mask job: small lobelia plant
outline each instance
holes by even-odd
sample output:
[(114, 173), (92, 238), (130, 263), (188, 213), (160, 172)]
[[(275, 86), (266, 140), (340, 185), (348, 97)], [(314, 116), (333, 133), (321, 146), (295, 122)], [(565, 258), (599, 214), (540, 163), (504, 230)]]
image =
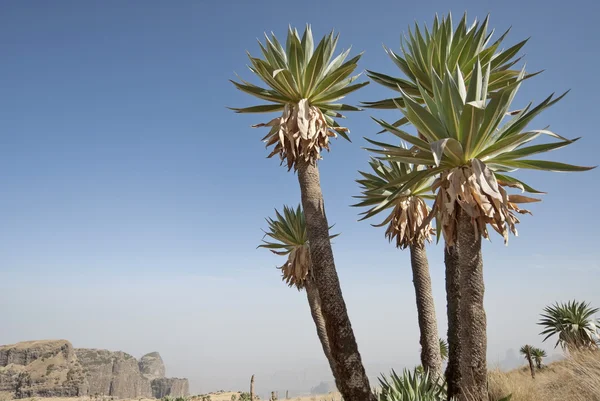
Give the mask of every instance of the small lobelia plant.
[(534, 348), (530, 345), (525, 345), (520, 348), (520, 354), (524, 356), (524, 357), (528, 363), (530, 371), (531, 376), (535, 379), (535, 371), (533, 353)]
[(252, 399), (250, 393), (246, 392), (243, 392), (239, 394), (238, 399), (240, 401), (251, 401)]
[(536, 364), (537, 370), (542, 369), (543, 366), (542, 361), (543, 363), (543, 358), (547, 358), (547, 354), (545, 350), (535, 347), (534, 347), (531, 352), (533, 358)]
[(595, 319), (594, 315), (600, 311), (600, 308), (592, 308), (589, 303), (572, 300), (566, 303), (556, 303), (545, 308), (542, 318), (538, 324), (544, 328), (540, 334), (545, 336), (544, 341), (556, 335), (558, 337), (555, 347), (560, 346), (565, 350), (573, 351), (580, 350), (598, 349), (598, 342), (600, 339), (600, 320)]
[(447, 397), (446, 386), (443, 380), (436, 381), (432, 380), (426, 372), (420, 372), (416, 369), (412, 371), (405, 369), (400, 377), (393, 369), (388, 377), (382, 375), (379, 379), (381, 388), (377, 395), (378, 401), (446, 401)]

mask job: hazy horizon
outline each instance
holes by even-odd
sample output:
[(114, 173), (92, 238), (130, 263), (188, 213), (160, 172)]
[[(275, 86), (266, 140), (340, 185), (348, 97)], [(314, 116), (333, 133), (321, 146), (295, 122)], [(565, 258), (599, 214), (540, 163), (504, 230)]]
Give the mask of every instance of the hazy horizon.
[[(237, 115), (225, 108), (257, 104), (227, 81), (238, 75), (256, 84), (247, 67), (246, 49), (254, 55), (261, 53), (255, 39), (272, 30), (283, 41), (289, 23), (302, 29), (309, 22), (317, 39), (334, 28), (341, 33), (338, 52), (352, 45), (352, 54), (366, 51), (358, 67), (401, 76), (382, 49), (382, 43), (397, 51), (400, 37), (415, 20), (430, 25), (435, 15), (449, 12), (448, 3), (440, 0), (405, 5), (389, 0), (356, 5), (340, 1), (305, 1), (302, 7), (275, 1), (194, 2), (129, 1), (79, 2), (57, 0), (52, 2), (5, 2), (0, 5), (0, 47), (3, 52), (0, 79), (0, 189), (0, 345), (35, 339), (65, 338), (76, 347), (121, 350), (137, 357), (152, 351), (161, 352), (169, 376), (189, 378), (192, 393), (247, 388), (250, 374), (256, 374), (258, 392), (312, 387), (331, 378), (310, 316), (305, 293), (288, 288), (280, 279), (281, 258), (257, 247), (273, 209), (299, 203), (297, 177), (268, 156), (261, 139), (267, 132), (249, 126), (270, 119), (268, 115)], [(519, 224), (519, 237), (511, 237), (507, 247), (496, 233), (483, 245), (490, 366), (527, 342), (556, 354), (552, 340), (542, 344), (537, 321), (544, 306), (577, 298), (600, 308), (600, 269), (595, 200), (600, 193), (598, 170), (572, 174), (519, 172), (519, 178), (548, 193)], [(398, 113), (368, 111), (347, 114), (352, 144), (337, 138), (319, 165), (328, 219), (342, 235), (335, 239), (334, 253), (343, 291), (361, 355), (371, 377), (419, 362), (419, 336), (409, 256), (386, 242), (384, 231), (357, 220), (358, 209), (350, 207), (359, 191), (357, 170), (368, 167), (364, 136), (373, 137), (378, 130), (369, 115), (395, 120)], [(598, 165), (597, 105), (599, 36), (594, 28), (599, 5), (587, 2), (464, 1), (452, 2), (455, 20), (467, 9), (470, 22), (491, 12), (490, 27), (496, 28), (495, 38), (512, 25), (505, 43), (510, 46), (532, 35), (524, 50), (528, 71), (547, 70), (522, 85), (515, 106), (541, 101), (551, 93), (573, 89), (563, 100), (534, 120), (531, 128), (547, 127), (568, 138), (583, 136), (576, 144), (552, 153), (548, 159), (583, 165)], [(428, 246), (440, 336), (446, 332), (443, 244)], [(389, 91), (373, 83), (346, 100), (351, 104), (388, 97)]]

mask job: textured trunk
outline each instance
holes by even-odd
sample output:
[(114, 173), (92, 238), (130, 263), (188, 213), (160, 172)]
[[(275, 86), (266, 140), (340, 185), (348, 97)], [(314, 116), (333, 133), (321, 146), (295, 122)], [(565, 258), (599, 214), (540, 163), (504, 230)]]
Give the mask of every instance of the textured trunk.
[(371, 391), (368, 379), (365, 371), (347, 312), (334, 262), (329, 235), (329, 231), (320, 184), (319, 173), (316, 165), (299, 161), (298, 166), (298, 176), (301, 192), (302, 204), (305, 215), (308, 239), (310, 244), (310, 252), (314, 278), (322, 303), (322, 309), (331, 350), (331, 354), (335, 364), (338, 381), (338, 388), (345, 401), (375, 401), (375, 397)]
[(535, 380), (535, 369), (533, 360), (530, 351), (527, 351), (527, 355), (526, 356), (529, 364), (530, 372), (533, 380), (534, 378)]
[(484, 307), (484, 289), (483, 266), (481, 247), (481, 234), (476, 234), (470, 218), (467, 213), (459, 209), (457, 227), (458, 231), (456, 247), (460, 272), (459, 278), (460, 288), (459, 307), (460, 329), (460, 337), (462, 342), (461, 373), (461, 401), (487, 401), (488, 397), (487, 388), (487, 370), (486, 353), (487, 349), (486, 318)]
[(254, 380), (255, 378), (254, 373), (251, 377), (250, 388), (250, 400), (253, 401), (254, 399)]
[(460, 396), (461, 372), (460, 367), (463, 354), (460, 333), (460, 329), (461, 323), (459, 318), (460, 314), (460, 270), (458, 264), (457, 248), (455, 246), (445, 249), (446, 283), (448, 331), (447, 333), (448, 343), (448, 362), (445, 373), (448, 391), (448, 400), (456, 399)]
[(311, 313), (313, 320), (315, 324), (318, 336), (336, 382), (336, 386), (340, 385), (334, 361), (331, 354), (331, 350), (327, 334), (325, 320), (323, 316), (320, 297), (318, 291), (314, 282), (310, 280), (305, 280), (305, 288)]
[(424, 369), (429, 373), (431, 377), (437, 380), (442, 376), (442, 362), (435, 310), (431, 281), (428, 262), (425, 247), (422, 245), (411, 245), (410, 250), (413, 281), (415, 289), (418, 319), (420, 331), (421, 357), (421, 362)]

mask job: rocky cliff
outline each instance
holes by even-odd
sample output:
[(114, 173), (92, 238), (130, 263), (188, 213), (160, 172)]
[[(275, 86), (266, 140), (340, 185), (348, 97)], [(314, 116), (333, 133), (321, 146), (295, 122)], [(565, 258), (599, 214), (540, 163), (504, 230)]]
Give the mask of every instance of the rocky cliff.
[(84, 370), (78, 361), (72, 346), (67, 340), (57, 340), (55, 341), (36, 341), (24, 342), (12, 345), (0, 346), (0, 393), (12, 394), (18, 398), (38, 396), (47, 397), (65, 397), (88, 395), (89, 387)]
[(152, 380), (158, 378), (165, 378), (165, 368), (163, 360), (158, 352), (153, 352), (143, 356), (140, 360), (139, 364), (139, 368), (141, 372), (147, 379)]
[(143, 356), (140, 360), (139, 365), (140, 370), (143, 376), (150, 381), (152, 397), (159, 399), (168, 396), (178, 397), (187, 396), (189, 393), (189, 384), (187, 379), (171, 378), (166, 378), (165, 373), (166, 369), (163, 360), (158, 352), (153, 352)]
[(150, 397), (161, 398), (167, 395), (178, 397), (189, 395), (189, 385), (187, 379), (165, 378), (165, 365), (157, 351), (146, 355), (139, 361), (132, 356), (123, 352), (112, 352), (107, 350), (87, 349), (73, 349), (72, 345), (66, 340), (36, 341), (24, 342), (12, 345), (0, 346), (0, 398), (49, 397), (64, 397), (104, 395), (119, 398), (146, 398)]
[(107, 350), (87, 349), (76, 349), (75, 351), (78, 359), (83, 367), (87, 370), (87, 378), (89, 385), (89, 395), (103, 395), (114, 396), (120, 398), (128, 398), (151, 397), (151, 392), (150, 381), (143, 376), (139, 369), (138, 361), (132, 356), (123, 352), (112, 352)]
[(189, 393), (189, 384), (187, 379), (171, 378), (157, 378), (151, 381), (152, 393), (154, 398), (162, 398), (166, 396), (178, 397), (187, 396)]

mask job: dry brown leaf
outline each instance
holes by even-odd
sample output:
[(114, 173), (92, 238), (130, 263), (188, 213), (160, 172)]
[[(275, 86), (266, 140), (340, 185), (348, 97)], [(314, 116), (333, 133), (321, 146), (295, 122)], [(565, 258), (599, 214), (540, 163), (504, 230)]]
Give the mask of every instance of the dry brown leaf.
[(508, 240), (508, 232), (518, 235), (516, 227), (519, 221), (515, 213), (529, 213), (531, 212), (517, 208), (516, 203), (526, 203), (539, 201), (540, 200), (520, 195), (508, 195), (502, 182), (497, 181), (492, 171), (481, 161), (474, 159), (470, 165), (458, 167), (443, 173), (434, 183), (432, 188), (437, 188), (436, 211), (441, 220), (442, 230), (447, 246), (454, 246), (457, 237), (456, 214), (458, 206), (471, 217), (474, 230), (478, 234), (489, 240), (487, 225), (490, 226), (504, 238), (505, 244)]
[(427, 219), (429, 215), (428, 207), (422, 198), (414, 196), (402, 198), (393, 209), (388, 227), (385, 234), (390, 242), (395, 240), (396, 246), (403, 249), (413, 244), (422, 244), (425, 240), (431, 243), (431, 235), (435, 232)]
[(310, 273), (311, 260), (308, 245), (307, 245), (297, 247), (291, 251), (285, 264), (278, 268), (282, 270), (282, 280), (286, 282), (290, 286), (295, 286), (300, 290), (304, 288), (305, 281)]
[(509, 195), (508, 197), (508, 201), (512, 203), (528, 203), (539, 202), (542, 200), (541, 199), (529, 197), (521, 195)]
[[(252, 127), (272, 127), (268, 135), (263, 139), (267, 147), (274, 146), (274, 150), (268, 155), (269, 159), (278, 153), (282, 162), (287, 162), (288, 169), (295, 168), (298, 160), (303, 160), (310, 163), (314, 163), (321, 158), (321, 149), (329, 150), (329, 137), (337, 137), (336, 132), (328, 125), (325, 116), (318, 107), (311, 106), (307, 99), (302, 99), (296, 104), (287, 104), (281, 116), (266, 123), (258, 124)], [(336, 127), (338, 131), (348, 132), (348, 128)]]

